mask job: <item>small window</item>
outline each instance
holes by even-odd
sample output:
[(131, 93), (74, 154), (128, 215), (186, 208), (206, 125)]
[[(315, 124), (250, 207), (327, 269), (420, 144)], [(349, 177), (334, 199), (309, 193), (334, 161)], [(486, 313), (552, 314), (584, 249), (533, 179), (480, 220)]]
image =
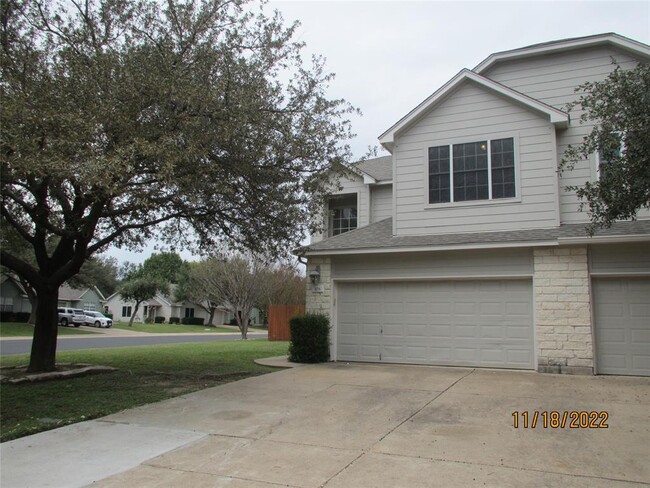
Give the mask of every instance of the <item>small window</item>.
[(357, 208), (338, 208), (333, 210), (333, 224), (332, 231), (333, 235), (338, 235), (357, 228)]
[(607, 166), (614, 160), (623, 156), (625, 149), (624, 140), (621, 133), (616, 133), (612, 140), (608, 140), (612, 146), (603, 148), (597, 152), (597, 168), (598, 178), (605, 171), (607, 170)]
[(185, 318), (193, 318), (194, 316), (194, 308), (185, 308)]
[(428, 149), (429, 204), (441, 203), (512, 198), (516, 196), (514, 138), (499, 139), (433, 147)]
[(358, 225), (357, 202), (357, 194), (341, 194), (332, 196), (328, 202), (329, 210), (329, 235), (334, 236), (356, 229)]
[(85, 302), (84, 305), (84, 310), (87, 311), (95, 311), (96, 309), (96, 307), (94, 303), (90, 302)]
[(123, 306), (122, 309), (122, 317), (130, 317), (132, 314), (132, 307), (130, 306)]

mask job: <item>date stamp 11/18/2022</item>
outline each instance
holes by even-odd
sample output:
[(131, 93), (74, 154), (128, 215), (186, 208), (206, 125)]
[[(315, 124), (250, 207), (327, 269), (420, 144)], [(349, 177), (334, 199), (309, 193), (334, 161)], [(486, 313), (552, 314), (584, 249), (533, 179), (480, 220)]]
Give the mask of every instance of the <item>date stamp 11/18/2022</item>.
[(562, 429), (566, 428), (575, 429), (606, 429), (609, 427), (607, 423), (609, 416), (608, 411), (579, 411), (574, 411), (514, 411), (512, 414), (514, 428), (534, 429), (538, 427), (546, 429)]

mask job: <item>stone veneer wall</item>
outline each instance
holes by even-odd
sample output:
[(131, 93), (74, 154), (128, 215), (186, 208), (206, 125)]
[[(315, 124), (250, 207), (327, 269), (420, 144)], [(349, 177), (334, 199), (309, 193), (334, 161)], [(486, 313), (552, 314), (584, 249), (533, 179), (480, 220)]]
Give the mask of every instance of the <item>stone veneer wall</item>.
[(536, 315), (535, 323), (538, 371), (550, 373), (594, 374), (592, 323), (590, 304), (590, 287), (587, 249), (585, 245), (578, 247), (544, 248), (534, 248), (534, 287)]
[(306, 312), (313, 313), (320, 313), (330, 316), (332, 300), (331, 263), (331, 258), (327, 257), (309, 257), (307, 267), (307, 276), (315, 270), (316, 266), (320, 266), (320, 284), (316, 290), (308, 279), (307, 281), (306, 292)]

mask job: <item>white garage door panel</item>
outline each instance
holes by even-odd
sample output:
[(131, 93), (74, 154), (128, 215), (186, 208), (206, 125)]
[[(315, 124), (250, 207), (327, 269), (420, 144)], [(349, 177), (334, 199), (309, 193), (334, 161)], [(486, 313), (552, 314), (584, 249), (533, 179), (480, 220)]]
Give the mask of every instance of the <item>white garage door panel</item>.
[(338, 360), (496, 367), (533, 369), (532, 285), (529, 280), (486, 280), (481, 281), (339, 283), (338, 287), (337, 350)]
[(650, 376), (650, 278), (594, 278), (593, 284), (596, 348), (598, 373), (603, 374), (636, 375)]

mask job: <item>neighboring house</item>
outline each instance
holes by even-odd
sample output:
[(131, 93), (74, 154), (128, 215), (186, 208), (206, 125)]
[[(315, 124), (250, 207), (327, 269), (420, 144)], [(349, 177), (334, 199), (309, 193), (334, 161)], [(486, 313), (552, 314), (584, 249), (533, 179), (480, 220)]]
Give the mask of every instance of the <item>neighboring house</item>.
[(101, 311), (105, 297), (97, 287), (93, 286), (79, 289), (70, 287), (68, 284), (64, 283), (59, 289), (58, 306), (63, 307), (75, 308), (90, 311)]
[(20, 282), (9, 275), (0, 275), (0, 311), (4, 312), (25, 313), (31, 313), (31, 304), (25, 291)]
[(635, 222), (619, 222), (589, 238), (585, 231), (588, 215), (579, 211), (578, 197), (564, 188), (598, 178), (599, 161), (596, 154), (560, 175), (557, 167), (568, 144), (578, 144), (592, 127), (579, 122), (580, 110), (567, 115), (565, 105), (577, 99), (576, 85), (603, 79), (613, 70), (612, 57), (624, 70), (650, 60), (650, 47), (614, 33), (549, 42), (491, 55), (472, 70), (464, 69), (380, 136), (379, 141), (392, 155), (359, 163), (342, 183), (344, 188), (330, 200), (325, 236), (317, 236), (298, 252), (308, 258), (307, 273), (318, 282), (307, 287), (307, 310), (330, 314), (332, 327), (331, 358), (337, 360), (527, 369), (549, 372), (650, 376), (650, 212), (642, 211)]
[[(147, 317), (153, 321), (157, 316), (165, 317), (165, 322), (169, 322), (170, 317), (177, 317), (180, 319), (192, 317), (204, 318), (204, 323), (208, 324), (209, 314), (202, 306), (188, 301), (174, 302), (172, 298), (166, 294), (159, 293), (153, 298), (141, 304), (139, 309), (134, 319), (135, 322), (143, 323)], [(110, 296), (103, 302), (104, 312), (112, 314), (115, 321), (128, 322), (135, 308), (135, 301), (125, 301), (118, 292)], [(230, 315), (224, 307), (219, 307), (214, 314), (213, 325), (221, 325), (228, 322)], [(173, 287), (176, 285), (171, 285), (171, 293), (173, 293)]]

